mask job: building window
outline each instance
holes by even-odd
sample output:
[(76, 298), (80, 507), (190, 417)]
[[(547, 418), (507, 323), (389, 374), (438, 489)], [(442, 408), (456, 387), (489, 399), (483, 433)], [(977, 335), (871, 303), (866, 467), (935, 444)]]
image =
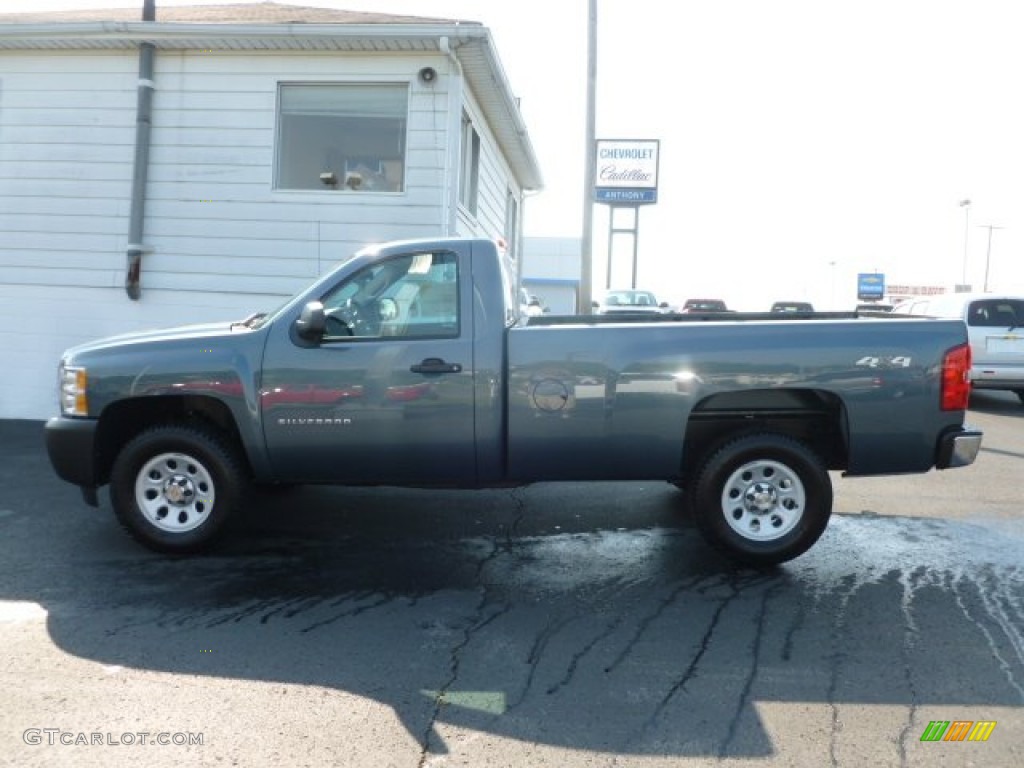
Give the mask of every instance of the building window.
[(279, 110), (276, 155), (276, 188), (290, 190), (335, 190), (369, 192), (398, 192), (404, 189), (405, 154), (408, 107), (408, 87), (403, 84), (281, 84), (279, 95)]
[(472, 122), (467, 114), (463, 113), (462, 122), (460, 178), (459, 185), (459, 199), (462, 206), (475, 216), (477, 214), (478, 198), (480, 151), (480, 138)]
[(518, 251), (518, 200), (512, 189), (508, 187), (506, 195), (505, 236), (507, 246), (507, 250), (510, 256), (518, 262), (520, 255)]

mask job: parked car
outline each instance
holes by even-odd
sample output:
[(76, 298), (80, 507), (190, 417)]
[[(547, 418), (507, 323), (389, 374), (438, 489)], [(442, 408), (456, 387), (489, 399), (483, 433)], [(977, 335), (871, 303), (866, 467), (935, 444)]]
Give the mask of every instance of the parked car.
[(893, 310), (894, 305), (880, 302), (871, 302), (867, 303), (856, 304), (855, 311), (860, 312), (889, 312)]
[(727, 312), (729, 311), (725, 302), (719, 299), (687, 299), (683, 305), (680, 311), (684, 313), (709, 312)]
[(943, 318), (960, 318), (966, 322), (972, 355), (971, 381), (974, 389), (1011, 390), (1024, 402), (1024, 299), (1024, 295), (976, 293), (955, 293), (909, 299), (893, 308), (893, 314), (922, 315)]
[(595, 314), (614, 314), (618, 313), (629, 314), (664, 314), (669, 308), (668, 302), (659, 302), (654, 293), (644, 290), (628, 289), (610, 290), (600, 302), (594, 302)]
[(529, 294), (525, 289), (521, 289), (520, 294), (520, 313), (527, 316), (538, 316), (547, 311), (540, 300), (536, 295)]
[(777, 301), (771, 305), (771, 312), (813, 312), (814, 308), (811, 303), (802, 301)]

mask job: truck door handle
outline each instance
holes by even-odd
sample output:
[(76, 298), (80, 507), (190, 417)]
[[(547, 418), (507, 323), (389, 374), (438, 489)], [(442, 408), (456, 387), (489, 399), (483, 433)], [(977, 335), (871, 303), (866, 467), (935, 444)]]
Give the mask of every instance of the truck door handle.
[(433, 374), (446, 373), (458, 373), (462, 371), (462, 364), (454, 363), (446, 363), (442, 358), (426, 358), (421, 363), (412, 365), (410, 370), (415, 373)]

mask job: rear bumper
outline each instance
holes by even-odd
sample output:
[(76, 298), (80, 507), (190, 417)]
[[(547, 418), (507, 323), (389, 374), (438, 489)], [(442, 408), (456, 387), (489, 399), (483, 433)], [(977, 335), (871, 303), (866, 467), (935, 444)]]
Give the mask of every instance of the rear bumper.
[(1000, 363), (982, 363), (975, 361), (970, 374), (973, 389), (1013, 390), (1024, 389), (1024, 365)]
[(90, 419), (73, 419), (62, 417), (55, 417), (46, 422), (45, 429), (45, 443), (50, 461), (56, 473), (61, 479), (86, 489), (93, 489), (97, 486), (96, 467), (95, 435), (98, 422)]
[(981, 447), (983, 433), (979, 430), (965, 426), (943, 434), (939, 440), (935, 465), (937, 469), (943, 469), (967, 466), (973, 463)]

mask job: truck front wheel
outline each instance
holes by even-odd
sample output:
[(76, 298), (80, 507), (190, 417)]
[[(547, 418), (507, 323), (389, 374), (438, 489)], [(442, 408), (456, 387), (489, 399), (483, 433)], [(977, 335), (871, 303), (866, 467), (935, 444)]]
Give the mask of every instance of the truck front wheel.
[(110, 494), (115, 514), (122, 525), (136, 540), (153, 550), (168, 553), (190, 553), (205, 549), (215, 540), (233, 511), (239, 506), (244, 490), (244, 475), (237, 453), (214, 430), (196, 425), (154, 427), (141, 433), (125, 445), (114, 462), (111, 475)]
[(691, 499), (698, 529), (710, 543), (734, 559), (749, 565), (768, 566), (788, 561), (806, 552), (824, 532), (831, 514), (833, 495), (827, 468), (818, 456), (801, 442), (780, 434), (754, 434), (738, 438), (722, 446), (709, 457), (698, 472)]

